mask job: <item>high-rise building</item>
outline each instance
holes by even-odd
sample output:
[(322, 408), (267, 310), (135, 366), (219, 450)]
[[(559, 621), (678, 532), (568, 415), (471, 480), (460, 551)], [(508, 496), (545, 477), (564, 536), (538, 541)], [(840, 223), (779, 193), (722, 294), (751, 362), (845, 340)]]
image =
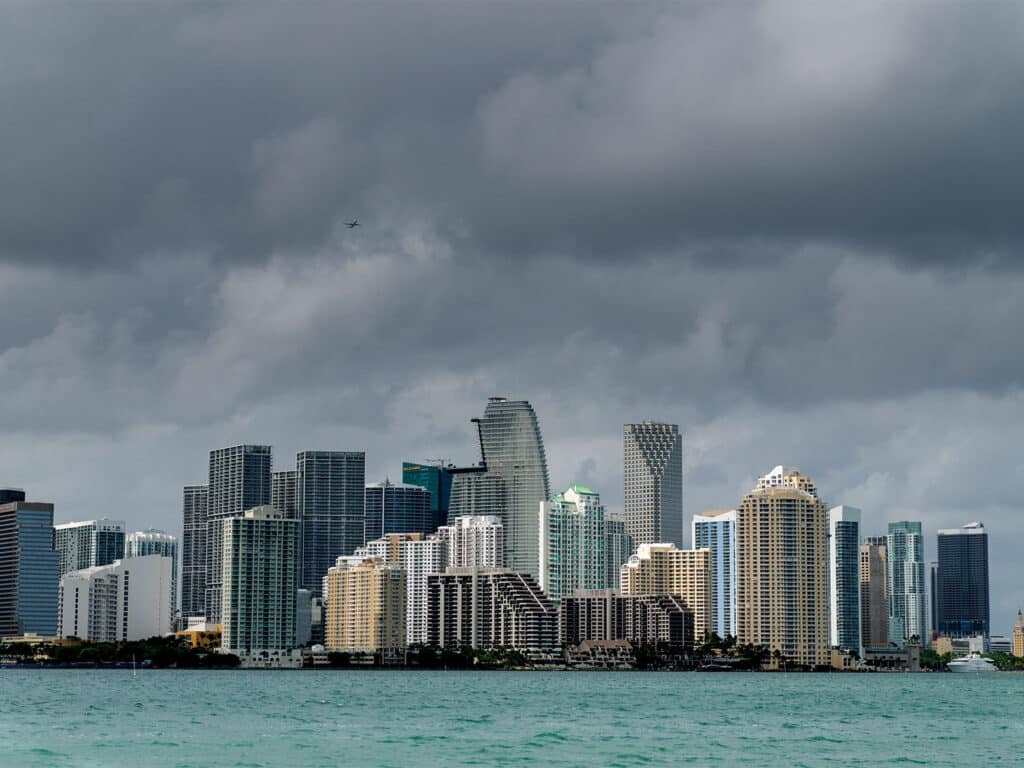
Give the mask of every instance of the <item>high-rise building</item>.
[(177, 599), (179, 548), (177, 537), (157, 529), (151, 528), (144, 531), (137, 531), (129, 533), (126, 539), (125, 552), (125, 558), (134, 558), (151, 555), (160, 555), (170, 558), (172, 563), (171, 572), (171, 601), (170, 605), (172, 618), (177, 607)]
[(923, 554), (923, 541), (921, 523), (914, 521), (889, 522), (886, 543), (887, 572), (886, 577), (887, 599), (889, 611), (889, 641), (902, 648), (911, 638), (921, 642), (926, 639), (926, 615), (925, 564)]
[(0, 488), (0, 505), (8, 504), (13, 502), (26, 501), (26, 495), (24, 489), (3, 487), (5, 488)]
[(736, 530), (737, 510), (709, 510), (700, 515), (694, 515), (692, 521), (692, 540), (694, 549), (707, 548), (712, 551), (712, 631), (722, 638), (736, 635), (736, 587), (737, 575)]
[(125, 557), (125, 522), (103, 518), (98, 520), (62, 523), (54, 526), (54, 545), (60, 556), (61, 575), (68, 572), (111, 563)]
[(365, 452), (303, 451), (297, 454), (296, 463), (298, 477), (297, 505), (301, 528), (301, 566), (300, 587), (311, 591), (314, 597), (321, 597), (323, 577), (339, 556), (349, 555), (365, 542), (364, 529)]
[(861, 634), (863, 646), (877, 647), (887, 645), (889, 641), (888, 619), (889, 615), (886, 580), (887, 565), (886, 546), (886, 536), (867, 537), (866, 543), (860, 546), (861, 616), (862, 620)]
[(443, 647), (466, 645), (476, 648), (506, 647), (521, 651), (551, 652), (559, 647), (558, 612), (530, 574), (501, 569), (450, 568), (443, 574), (429, 575), (428, 644)]
[(701, 643), (709, 632), (713, 632), (712, 615), (712, 554), (710, 549), (683, 550), (670, 543), (639, 544), (637, 551), (620, 570), (620, 591), (627, 595), (672, 595), (681, 597), (694, 614), (694, 631), (696, 640)]
[(605, 588), (617, 589), (619, 584), (619, 576), (621, 568), (635, 551), (635, 547), (632, 538), (628, 533), (623, 515), (605, 513), (605, 541), (606, 565)]
[(281, 470), (272, 472), (271, 479), (271, 506), (289, 517), (298, 518), (298, 488), (299, 474), (297, 470)]
[(171, 605), (173, 563), (171, 558), (160, 554), (149, 554), (115, 561), (110, 564), (68, 572), (60, 577), (58, 635), (96, 642), (136, 641), (169, 634), (173, 629)]
[(383, 483), (370, 483), (365, 485), (364, 506), (364, 537), (366, 542), (390, 533), (410, 533), (415, 532), (426, 535), (435, 531), (434, 516), (430, 508), (431, 502), (430, 492), (423, 487), (399, 483), (395, 484), (386, 479)]
[(683, 462), (682, 439), (677, 425), (649, 421), (624, 425), (624, 505), (627, 529), (637, 546), (648, 543), (674, 543), (681, 548), (683, 544)]
[(59, 555), (54, 548), (53, 504), (13, 500), (0, 505), (0, 636), (16, 636), (30, 633), (53, 637), (57, 630), (57, 613), (59, 573)]
[(1024, 657), (1024, 615), (1019, 608), (1016, 622), (1013, 629), (1012, 640), (1012, 653), (1016, 658)]
[(296, 595), (295, 642), (295, 647), (304, 647), (310, 644), (312, 640), (312, 625), (313, 599), (309, 590), (299, 589)]
[(206, 586), (206, 573), (208, 561), (207, 538), (207, 519), (208, 489), (206, 485), (190, 485), (183, 488), (183, 504), (182, 511), (183, 525), (181, 559), (181, 614), (184, 618), (205, 616)]
[(988, 536), (982, 524), (973, 521), (958, 529), (939, 530), (937, 538), (938, 563), (937, 582), (935, 590), (935, 610), (934, 624), (939, 634), (950, 637), (988, 636), (990, 631)]
[(829, 644), (828, 535), (828, 508), (818, 497), (813, 483), (796, 469), (779, 466), (759, 480), (757, 487), (743, 499), (737, 509), (737, 639), (739, 643), (763, 646), (793, 662), (813, 666), (829, 664), (831, 659)]
[(327, 593), (325, 601), (325, 644), (328, 649), (350, 652), (392, 652), (406, 648), (405, 604), (406, 598), (405, 572), (397, 565), (393, 565), (378, 557), (353, 555), (338, 558), (335, 565), (327, 571)]
[(426, 488), (431, 493), (431, 511), (434, 519), (432, 531), (448, 523), (449, 504), (453, 474), (452, 468), (439, 465), (403, 462), (403, 471), (402, 482), (408, 484)]
[(538, 584), (555, 604), (578, 589), (603, 589), (607, 587), (606, 531), (603, 506), (599, 495), (586, 486), (574, 484), (552, 500), (540, 503)]
[(427, 642), (428, 575), (443, 572), (446, 566), (447, 548), (445, 539), (439, 535), (424, 536), (418, 533), (389, 534), (369, 542), (356, 554), (376, 557), (391, 565), (398, 565), (405, 574), (406, 597), (405, 610), (406, 639), (408, 644), (421, 644)]
[(264, 653), (279, 652), (294, 648), (298, 567), (299, 522), (276, 510), (268, 504), (244, 511), (242, 515), (227, 517), (220, 521), (221, 531), (223, 574), (222, 603), (220, 612), (222, 627), (222, 647), (227, 651), (240, 656), (245, 664), (260, 657)]
[(446, 542), (447, 554), (446, 567), (467, 568), (504, 568), (504, 528), (498, 516), (461, 516), (454, 519), (450, 525), (439, 528), (438, 533)]
[(680, 597), (671, 595), (623, 595), (612, 589), (599, 590), (580, 590), (562, 600), (560, 607), (561, 639), (563, 646), (574, 646), (586, 641), (604, 641), (627, 640), (635, 646), (651, 645), (665, 643), (675, 646), (692, 647), (694, 641), (693, 612)]
[(499, 515), (504, 525), (505, 560), (514, 570), (536, 575), (538, 564), (538, 505), (551, 497), (544, 446), (536, 415), (529, 402), (522, 400), (509, 400), (503, 397), (490, 397), (482, 418), (472, 419), (478, 430), (483, 472), (478, 470), (456, 474), (453, 480), (449, 510), (450, 517), (485, 514)]
[(829, 572), (830, 644), (834, 647), (852, 651), (862, 656), (861, 624), (860, 533), (861, 510), (850, 506), (842, 505), (829, 510)]
[(209, 457), (209, 476), (207, 498), (207, 559), (204, 613), (208, 623), (221, 623), (222, 590), (223, 520), (241, 516), (248, 510), (269, 505), (271, 500), (272, 451), (270, 445), (236, 445), (211, 451)]

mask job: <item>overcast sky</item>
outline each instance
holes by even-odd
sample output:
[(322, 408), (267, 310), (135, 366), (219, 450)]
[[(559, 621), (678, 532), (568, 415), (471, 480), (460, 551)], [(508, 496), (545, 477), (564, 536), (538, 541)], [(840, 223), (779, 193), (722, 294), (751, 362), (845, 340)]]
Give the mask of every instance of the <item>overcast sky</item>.
[(1024, 487), (1024, 261), (1024, 7), (1021, 3), (591, 2), (435, 2), (5, 4), (0, 46), (0, 480), (55, 504), (60, 522), (105, 515), (181, 533), (181, 485), (205, 481), (208, 449), (241, 442), (273, 443), (276, 468), (290, 468), (300, 449), (366, 450), (369, 481), (400, 476), (402, 459), (477, 460), (471, 424), (491, 394), (530, 399), (538, 412), (555, 489), (578, 480), (599, 489), (611, 510), (622, 505), (622, 423), (648, 418), (679, 423), (685, 435), (686, 514), (732, 506), (774, 464), (796, 465), (814, 478), (826, 503), (861, 506), (866, 534), (882, 533), (888, 519), (921, 519), (926, 526), (926, 557), (935, 558), (935, 530), (981, 519), (991, 531), (993, 631), (1008, 631), (1019, 605)]

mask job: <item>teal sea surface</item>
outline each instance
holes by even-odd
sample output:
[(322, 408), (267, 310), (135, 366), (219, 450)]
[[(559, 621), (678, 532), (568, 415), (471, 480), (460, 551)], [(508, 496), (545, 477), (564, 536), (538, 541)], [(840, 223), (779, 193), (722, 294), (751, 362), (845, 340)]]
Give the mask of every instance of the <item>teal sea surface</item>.
[(299, 671), (264, 672), (143, 670), (133, 677), (130, 670), (3, 670), (0, 674), (0, 766), (246, 766), (392, 766), (402, 768), (425, 766), (951, 766), (1020, 765), (1024, 757), (1024, 674), (832, 674)]

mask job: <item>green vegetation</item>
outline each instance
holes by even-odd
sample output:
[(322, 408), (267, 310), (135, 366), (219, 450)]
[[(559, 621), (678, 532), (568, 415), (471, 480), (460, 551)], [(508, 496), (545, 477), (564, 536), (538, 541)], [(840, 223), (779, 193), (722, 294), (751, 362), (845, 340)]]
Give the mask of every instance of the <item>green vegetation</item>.
[(178, 637), (154, 637), (146, 640), (133, 642), (103, 643), (84, 642), (53, 645), (6, 644), (0, 646), (0, 657), (17, 662), (52, 665), (96, 666), (135, 662), (141, 665), (165, 668), (228, 668), (238, 666), (240, 660), (236, 655), (215, 653), (191, 648)]
[(1024, 658), (1014, 656), (1004, 652), (993, 652), (986, 657), (1001, 671), (1024, 671)]
[(931, 649), (922, 649), (920, 656), (920, 664), (922, 669), (928, 669), (936, 671), (944, 671), (948, 663), (954, 658), (952, 653), (940, 654)]

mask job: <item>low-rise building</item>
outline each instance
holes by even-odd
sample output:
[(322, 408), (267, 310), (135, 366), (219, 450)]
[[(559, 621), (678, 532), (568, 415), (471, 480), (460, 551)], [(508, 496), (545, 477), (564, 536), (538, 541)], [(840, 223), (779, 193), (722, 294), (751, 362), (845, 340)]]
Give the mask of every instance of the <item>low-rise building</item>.
[(576, 646), (586, 641), (629, 641), (632, 646), (654, 645), (663, 643), (679, 647), (692, 647), (694, 643), (694, 613), (680, 597), (672, 595), (624, 595), (612, 590), (580, 590), (568, 597), (564, 598), (560, 607), (561, 641), (564, 646)]

